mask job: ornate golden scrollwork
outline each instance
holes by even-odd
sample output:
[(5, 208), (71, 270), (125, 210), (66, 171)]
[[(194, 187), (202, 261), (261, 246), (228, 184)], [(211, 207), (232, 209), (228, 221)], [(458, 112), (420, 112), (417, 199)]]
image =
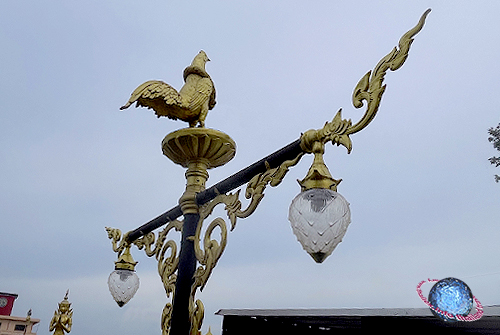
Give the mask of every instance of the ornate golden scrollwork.
[[(155, 256), (158, 263), (158, 273), (162, 281), (167, 296), (169, 299), (171, 294), (175, 294), (175, 285), (177, 277), (176, 272), (179, 261), (179, 253), (176, 241), (169, 239), (167, 241), (167, 235), (173, 230), (180, 232), (182, 228), (182, 221), (175, 220), (168, 223), (162, 231), (158, 233), (158, 238), (155, 244), (155, 236), (152, 232), (133, 242), (138, 248), (140, 250), (144, 248), (147, 256), (150, 257)], [(163, 309), (161, 325), (163, 335), (167, 335), (169, 332), (172, 308), (172, 303), (168, 302)], [(152, 247), (154, 243), (154, 249)]]
[(190, 299), (189, 306), (190, 313), (191, 319), (190, 318), (191, 324), (191, 326), (190, 335), (201, 335), (201, 328), (204, 317), (204, 306), (201, 300), (199, 299), (198, 298), (194, 304), (192, 303), (193, 299)]
[(108, 234), (108, 238), (111, 239), (112, 244), (112, 248), (114, 252), (118, 253), (119, 257), (123, 251), (128, 245), (128, 244), (125, 238), (122, 239), (122, 234), (120, 229), (113, 228), (109, 227), (105, 227), (105, 231), (106, 230)]
[(402, 36), (399, 41), (399, 49), (396, 47), (382, 59), (378, 63), (373, 70), (368, 72), (358, 83), (353, 93), (353, 106), (360, 109), (363, 105), (363, 100), (367, 101), (367, 110), (361, 120), (347, 130), (350, 135), (363, 129), (372, 121), (376, 114), (379, 106), (381, 97), (385, 90), (386, 85), (381, 86), (387, 70), (395, 71), (400, 68), (407, 59), (409, 50), (412, 43), (414, 41), (412, 37), (416, 35), (423, 27), (426, 17), (431, 11), (429, 8), (421, 17), (417, 25)]
[[(252, 215), (263, 198), (265, 189), (268, 184), (274, 187), (278, 186), (284, 178), (290, 167), (296, 166), (305, 153), (301, 153), (293, 159), (285, 161), (279, 166), (272, 169), (266, 161), (266, 171), (256, 175), (248, 182), (245, 194), (245, 197), (251, 201), (245, 210), (241, 210), (242, 204), (239, 199), (240, 189), (236, 193), (220, 194), (211, 201), (200, 208), (200, 223), (198, 227), (201, 228), (201, 222), (211, 214), (216, 206), (223, 203), (229, 219), (231, 223), (231, 232), (235, 227), (237, 218), (245, 218)], [(200, 241), (199, 235), (194, 239)], [(213, 230), (206, 230), (208, 232)]]
[(353, 125), (351, 120), (342, 119), (341, 112), (341, 108), (336, 114), (331, 122), (326, 122), (323, 128), (316, 130), (307, 130), (301, 137), (301, 147), (304, 152), (311, 153), (315, 155), (314, 161), (307, 175), (303, 180), (299, 182), (303, 191), (312, 188), (327, 188), (336, 191), (337, 187), (341, 180), (333, 179), (323, 160), (324, 146), (327, 142), (332, 142), (332, 144), (343, 145), (350, 153), (352, 149), (352, 142), (349, 136), (365, 128), (374, 118), (378, 110), (382, 96), (387, 85), (382, 85), (387, 70), (395, 71), (401, 67), (407, 58), (410, 47), (413, 41), (413, 37), (422, 29), (430, 9), (428, 9), (421, 17), (417, 25), (402, 36), (399, 41), (399, 49), (396, 47), (388, 54), (380, 60), (372, 71), (368, 71), (360, 80), (356, 86), (353, 93), (353, 104), (355, 108), (360, 108), (364, 105), (363, 101), (367, 101), (367, 109), (364, 115), (357, 123)]
[(274, 187), (278, 186), (284, 178), (290, 167), (296, 166), (302, 157), (303, 157), (304, 153), (300, 153), (296, 158), (283, 162), (280, 166), (271, 169), (268, 164), (266, 171), (253, 177), (247, 185), (245, 196), (247, 199), (251, 199), (249, 206), (245, 210), (238, 213), (238, 217), (245, 218), (252, 214), (264, 196), (264, 191), (267, 185), (268, 184)]
[(343, 120), (341, 114), (341, 108), (330, 122), (326, 122), (322, 129), (306, 131), (301, 137), (301, 147), (305, 152), (314, 153), (314, 142), (320, 142), (324, 144), (331, 141), (334, 144), (345, 146), (350, 153), (352, 147), (352, 143), (348, 131), (352, 124), (351, 120)]
[[(295, 159), (286, 161), (276, 168), (270, 168), (268, 164), (265, 172), (257, 175), (247, 184), (246, 197), (250, 202), (246, 209), (241, 210), (242, 204), (239, 199), (240, 189), (236, 193), (220, 194), (208, 203), (199, 208), (200, 219), (194, 236), (190, 238), (194, 243), (195, 254), (197, 259), (200, 264), (196, 270), (194, 276), (194, 282), (192, 286), (189, 305), (191, 318), (191, 334), (195, 335), (199, 334), (204, 316), (204, 310), (203, 303), (199, 299), (195, 301), (195, 295), (197, 289), (203, 290), (211, 274), (222, 254), (227, 244), (227, 226), (225, 221), (219, 217), (216, 218), (208, 225), (201, 240), (203, 221), (210, 216), (217, 205), (224, 204), (227, 215), (231, 223), (231, 231), (235, 227), (237, 218), (245, 218), (249, 216), (253, 213), (264, 196), (264, 190), (268, 184), (274, 187), (280, 184), (290, 167), (295, 166), (305, 153), (301, 153)], [(217, 229), (220, 233), (220, 239), (217, 240), (211, 237)], [(203, 246), (200, 244), (203, 240)]]
[[(226, 208), (232, 204), (234, 199), (234, 195), (219, 195), (213, 200), (200, 208), (200, 219), (194, 236), (188, 238), (194, 241), (194, 249), (197, 260), (200, 264), (197, 268), (194, 274), (194, 281), (191, 288), (191, 293), (189, 301), (189, 306), (191, 326), (191, 335), (199, 335), (204, 317), (204, 305), (198, 298), (195, 302), (195, 297), (197, 289), (203, 290), (213, 269), (216, 265), (224, 250), (227, 243), (227, 227), (225, 221), (219, 217), (215, 219), (210, 223), (205, 231), (203, 241), (203, 247), (201, 247), (201, 234), (203, 222), (212, 212), (216, 205), (227, 202)], [(220, 232), (220, 240), (213, 239), (212, 234), (217, 228)]]
[(395, 71), (400, 68), (407, 59), (409, 50), (413, 41), (413, 37), (422, 29), (430, 9), (428, 9), (421, 17), (417, 25), (402, 36), (399, 41), (399, 50), (396, 46), (391, 52), (381, 59), (372, 71), (368, 71), (360, 80), (356, 86), (353, 93), (353, 104), (355, 108), (360, 108), (364, 106), (363, 100), (367, 102), (367, 109), (364, 115), (356, 124), (352, 125), (351, 120), (342, 120), (340, 109), (331, 122), (327, 122), (323, 128), (318, 130), (310, 130), (304, 133), (301, 137), (301, 146), (304, 151), (312, 153), (314, 142), (319, 141), (323, 143), (332, 142), (332, 144), (342, 145), (346, 147), (350, 154), (352, 147), (352, 143), (349, 135), (356, 133), (365, 128), (374, 118), (378, 110), (382, 96), (387, 85), (382, 85), (387, 70)]

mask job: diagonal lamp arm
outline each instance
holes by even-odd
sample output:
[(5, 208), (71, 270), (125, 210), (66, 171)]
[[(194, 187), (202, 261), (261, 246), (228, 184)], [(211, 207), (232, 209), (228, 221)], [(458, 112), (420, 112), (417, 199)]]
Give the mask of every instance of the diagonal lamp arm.
[[(301, 147), (301, 140), (299, 139), (293, 142), (245, 168), (205, 190), (197, 194), (196, 199), (198, 205), (202, 205), (212, 200), (219, 194), (224, 194), (241, 186), (250, 181), (257, 174), (265, 172), (269, 167), (274, 168), (279, 166), (284, 162), (295, 158), (305, 152)], [(139, 227), (129, 232), (125, 236), (126, 240), (130, 243), (175, 219), (182, 215), (182, 211), (180, 205), (178, 205)]]

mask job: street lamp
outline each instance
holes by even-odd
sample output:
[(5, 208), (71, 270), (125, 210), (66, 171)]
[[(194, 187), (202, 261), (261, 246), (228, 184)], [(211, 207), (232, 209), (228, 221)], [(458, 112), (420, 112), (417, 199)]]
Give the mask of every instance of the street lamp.
[[(305, 178), (300, 181), (301, 193), (293, 200), (289, 210), (289, 217), (293, 230), (299, 241), (316, 262), (321, 263), (341, 241), (350, 222), (349, 203), (336, 191), (340, 180), (333, 179), (323, 160), (325, 144), (329, 142), (346, 147), (349, 154), (353, 145), (349, 136), (365, 128), (376, 115), (385, 87), (382, 83), (387, 70), (398, 70), (405, 61), (414, 36), (420, 31), (430, 10), (426, 10), (417, 25), (401, 37), (399, 44), (359, 81), (353, 92), (353, 106), (360, 109), (366, 101), (367, 109), (362, 118), (354, 124), (349, 120), (342, 119), (341, 110), (321, 129), (305, 131), (297, 140), (231, 176), (206, 189), (205, 184), (208, 178), (207, 170), (226, 164), (235, 156), (236, 144), (226, 133), (205, 127), (205, 119), (209, 110), (215, 106), (215, 91), (213, 82), (204, 67), (209, 58), (202, 50), (184, 71), (185, 86), (179, 91), (162, 81), (149, 81), (136, 88), (123, 110), (135, 102), (137, 106), (152, 108), (158, 117), (163, 116), (188, 122), (190, 127), (172, 132), (165, 137), (162, 143), (163, 153), (175, 163), (186, 168), (186, 187), (178, 205), (147, 223), (123, 235), (119, 229), (106, 228), (114, 250), (119, 256), (115, 269), (109, 280), (111, 290), (120, 307), (129, 300), (138, 286), (134, 271), (135, 263), (129, 253), (132, 244), (145, 251), (147, 256), (157, 258), (158, 270), (168, 298), (172, 295), (172, 302), (168, 302), (163, 311), (161, 324), (163, 335), (199, 335), (204, 315), (203, 303), (195, 297), (197, 289), (203, 290), (211, 273), (225, 249), (228, 229), (224, 220), (218, 216), (205, 227), (204, 223), (217, 205), (224, 205), (233, 230), (238, 218), (246, 218), (254, 212), (264, 196), (264, 190), (269, 185), (274, 187), (280, 184), (290, 167), (295, 166), (305, 154), (314, 153), (314, 161)], [(245, 196), (250, 202), (244, 210), (239, 198), (240, 192), (228, 193), (247, 183)], [(181, 232), (180, 250), (175, 241), (168, 236), (175, 231)], [(165, 226), (156, 236), (153, 231), (161, 226)], [(116, 289), (117, 285), (128, 289), (120, 291)]]

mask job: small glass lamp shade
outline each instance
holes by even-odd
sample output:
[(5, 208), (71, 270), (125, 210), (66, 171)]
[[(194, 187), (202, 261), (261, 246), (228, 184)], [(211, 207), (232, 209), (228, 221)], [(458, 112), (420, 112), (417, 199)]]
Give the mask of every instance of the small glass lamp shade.
[(306, 252), (308, 252), (317, 263), (323, 262), (333, 251), (342, 240), (351, 221), (350, 214), (349, 204), (342, 195), (329, 189), (319, 188), (312, 188), (297, 195), (291, 203), (289, 211), (289, 219), (294, 233)]
[(110, 292), (114, 299), (120, 307), (124, 306), (134, 296), (137, 291), (139, 287), (139, 278), (136, 273), (132, 270), (121, 269), (117, 269), (111, 273), (108, 279), (108, 284)]

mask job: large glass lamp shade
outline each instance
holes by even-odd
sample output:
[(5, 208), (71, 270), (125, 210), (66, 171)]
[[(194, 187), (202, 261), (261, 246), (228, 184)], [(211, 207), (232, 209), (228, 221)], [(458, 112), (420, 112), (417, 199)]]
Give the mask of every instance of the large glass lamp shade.
[(130, 301), (137, 291), (139, 287), (139, 278), (136, 273), (132, 270), (121, 269), (117, 269), (111, 273), (108, 279), (108, 285), (110, 292), (114, 299), (120, 307), (124, 306), (128, 301)]
[(291, 224), (293, 232), (306, 252), (308, 252), (317, 263), (323, 262), (333, 251), (342, 240), (351, 221), (350, 214), (349, 204), (342, 195), (329, 189), (321, 188), (313, 188), (302, 192), (294, 198), (290, 206), (289, 213), (289, 220)]

